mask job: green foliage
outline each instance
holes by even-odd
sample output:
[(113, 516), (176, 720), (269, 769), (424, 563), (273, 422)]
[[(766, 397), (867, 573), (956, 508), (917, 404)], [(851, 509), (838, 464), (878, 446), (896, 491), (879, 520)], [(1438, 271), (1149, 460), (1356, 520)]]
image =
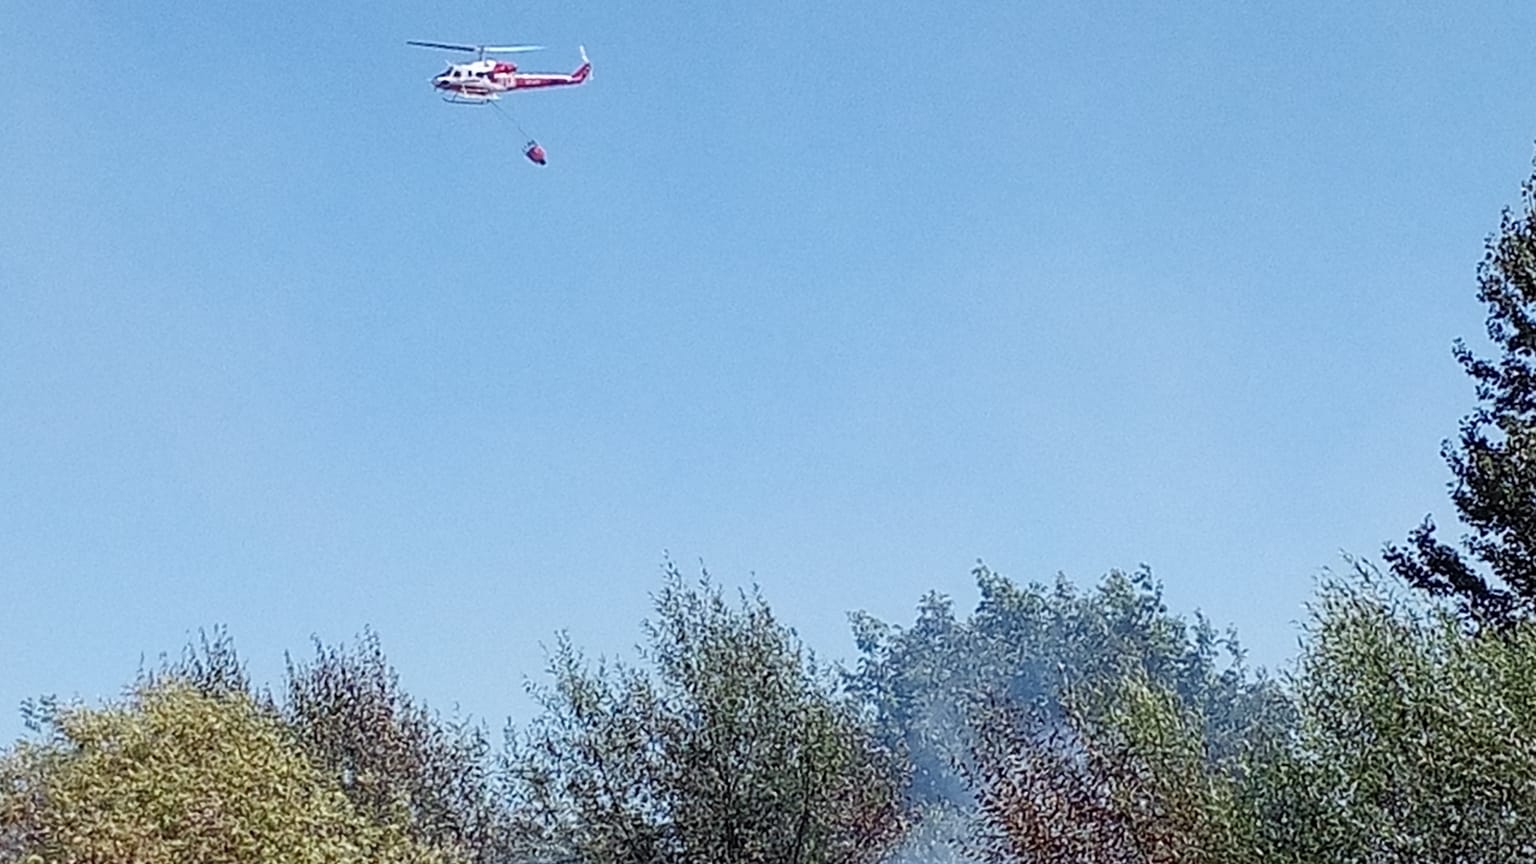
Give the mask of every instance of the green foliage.
[(306, 664), (288, 660), (283, 715), (296, 739), (317, 764), (337, 779), (359, 810), (380, 821), (401, 821), (415, 840), (483, 862), (503, 860), (510, 845), (510, 819), (497, 795), (488, 741), (480, 727), (446, 722), (403, 691), (395, 670), (388, 664), (376, 633), (366, 632), (353, 648), (327, 647), (316, 641), (314, 659)]
[[(1134, 677), (1170, 694), (1214, 761), (1232, 756), (1263, 730), (1283, 730), (1289, 721), (1289, 706), (1275, 683), (1249, 674), (1234, 636), (1218, 634), (1202, 616), (1191, 624), (1167, 612), (1159, 586), (1147, 571), (1110, 573), (1093, 592), (1080, 592), (1063, 578), (1049, 589), (1038, 584), (1022, 587), (981, 565), (974, 571), (981, 599), (970, 618), (958, 621), (949, 600), (934, 594), (924, 598), (912, 627), (896, 628), (864, 615), (853, 616), (860, 657), (856, 671), (848, 677), (848, 688), (872, 706), (886, 741), (911, 752), (916, 774), (909, 795), (924, 821), (909, 845), (909, 856), (927, 862), (956, 857), (955, 849), (967, 846), (974, 790), (964, 776), (979, 777), (987, 767), (972, 762), (980, 750), (994, 750), (999, 741), (978, 740), (972, 730), (979, 726), (996, 739), (999, 710), (1011, 718), (1005, 726), (1028, 718), (1029, 735), (1072, 740), (1072, 711), (1080, 723), (1097, 723), (1105, 716), (1122, 681)], [(1027, 758), (1055, 759), (1054, 754), (1036, 753)]]
[(1536, 624), (1519, 622), (1502, 631), (1467, 632), (1452, 612), (1407, 601), (1384, 590), (1374, 572), (1361, 568), (1352, 577), (1323, 585), (1291, 688), (1296, 711), (1294, 726), (1250, 728), (1241, 746), (1217, 752), (1207, 723), (1170, 689), (1139, 671), (1066, 699), (1066, 725), (1013, 708), (985, 713), (975, 769), (982, 859), (990, 864), (1029, 862), (1181, 862), (1293, 862), (1297, 864), (1499, 864), (1536, 858)]
[(278, 720), (316, 765), (339, 784), (358, 810), (374, 820), (403, 824), (413, 839), (444, 851), (487, 862), (505, 859), (511, 842), (509, 814), (498, 793), (490, 745), (481, 727), (447, 721), (407, 694), (386, 658), (377, 635), (367, 630), (352, 647), (327, 646), (315, 640), (313, 660), (298, 663), (289, 655), (280, 700), (267, 691), (256, 692), (227, 630), (219, 628), (200, 632), (175, 661), (163, 660), (157, 668), (140, 673), (141, 684), (169, 681), (181, 682), (208, 696), (244, 695)]
[(516, 738), (510, 763), (520, 811), (543, 840), (541, 854), (609, 864), (758, 864), (874, 864), (890, 850), (904, 828), (898, 793), (904, 780), (895, 755), (877, 744), (855, 706), (836, 696), (836, 685), (756, 594), (733, 608), (706, 579), (696, 588), (687, 587), (670, 565), (666, 585), (655, 597), (656, 618), (645, 625), (648, 645), (640, 653), (653, 671), (599, 663), (594, 669), (563, 639), (551, 659), (552, 687), (534, 689), (546, 712)]
[(1455, 343), (1454, 356), (1476, 384), (1479, 408), (1462, 420), (1458, 442), (1445, 441), (1441, 452), (1452, 472), (1451, 498), (1462, 521), (1472, 530), (1460, 544), (1472, 561), (1437, 538), (1430, 518), (1410, 534), (1408, 549), (1388, 545), (1385, 556), (1393, 572), (1406, 582), (1433, 595), (1455, 598), (1464, 618), (1477, 623), (1503, 625), (1514, 619), (1536, 617), (1536, 179), (1535, 175), (1524, 183), (1524, 212), (1517, 216), (1506, 210), (1499, 232), (1488, 240), (1479, 272), (1478, 298), (1488, 306), (1487, 334), (1501, 353), (1497, 361), (1478, 357), (1460, 339)]
[(448, 861), (444, 856), (411, 841), (399, 824), (374, 822), (357, 812), (340, 788), (309, 761), (276, 719), (244, 694), (209, 695), (184, 682), (165, 680), (138, 689), (122, 704), (100, 709), (59, 709), (45, 719), (50, 739), (23, 743), (0, 760), (0, 850), (14, 860), (60, 864), (137, 861), (141, 864), (322, 864)]
[(975, 855), (986, 864), (1077, 864), (1082, 861), (1109, 864), (1191, 864), (1254, 861), (1251, 825), (1242, 804), (1242, 754), (1213, 755), (1206, 739), (1206, 724), (1171, 691), (1149, 680), (1143, 670), (1132, 670), (1119, 680), (1099, 683), (1088, 693), (1074, 691), (1064, 697), (1063, 718), (1049, 718), (1040, 711), (999, 702), (978, 715), (978, 733), (968, 774), (977, 797)]
[(158, 667), (140, 671), (139, 682), (140, 686), (151, 686), (162, 681), (171, 681), (192, 687), (205, 695), (222, 696), (241, 694), (249, 696), (270, 710), (274, 706), (269, 693), (257, 692), (231, 637), (226, 628), (219, 626), (210, 630), (200, 629), (196, 641), (188, 641), (177, 660), (171, 661), (163, 655)]
[(1167, 612), (1159, 586), (1147, 571), (1110, 573), (1093, 593), (1080, 593), (1063, 577), (1050, 590), (1038, 584), (1022, 587), (981, 565), (974, 571), (981, 599), (969, 620), (957, 621), (950, 600), (934, 594), (924, 598), (913, 627), (894, 628), (861, 613), (853, 618), (861, 658), (847, 685), (875, 708), (883, 730), (904, 742), (927, 772), (919, 791), (930, 797), (965, 797), (963, 787), (954, 786), (949, 766), (967, 751), (967, 742), (955, 734), (966, 726), (966, 713), (1001, 698), (1058, 715), (1063, 687), (1086, 688), (1084, 693), (1136, 671), (1173, 692), (1199, 716), (1218, 747), (1235, 746), (1237, 734), (1258, 719), (1283, 725), (1286, 707), (1274, 683), (1250, 677), (1234, 635), (1218, 633), (1198, 614), (1193, 626)]
[(1536, 647), (1536, 623), (1518, 622), (1502, 632), (1465, 633), (1452, 613), (1390, 595), (1373, 572), (1360, 567), (1353, 580), (1329, 582), (1321, 592), (1295, 684), (1300, 723), (1294, 743), (1256, 770), (1258, 817), (1268, 851), (1284, 860), (1312, 862), (1507, 862), (1536, 860)]
[[(1366, 567), (1322, 585), (1294, 674), (1281, 685), (1247, 675), (1235, 644), (1168, 614), (1148, 574), (1112, 574), (1094, 592), (1017, 586), (981, 568), (982, 604), (965, 622), (932, 596), (906, 631), (857, 618), (863, 663), (840, 680), (819, 665), (755, 592), (732, 604), (707, 580), (688, 586), (670, 565), (636, 666), (590, 664), (563, 638), (552, 656), (550, 686), (532, 688), (545, 711), (510, 739), (499, 764), (479, 731), (446, 723), (405, 694), (372, 633), (350, 648), (317, 647), (312, 661), (290, 662), (282, 697), (256, 696), (228, 637), (218, 630), (140, 681), (123, 701), (94, 710), (42, 700), (28, 708), (36, 735), (0, 756), (0, 863), (137, 862), (141, 864), (556, 862), (574, 864), (875, 864), (898, 855), (925, 864), (963, 856), (988, 864), (1502, 864), (1536, 858), (1536, 620), (1513, 619), (1500, 628), (1468, 628), (1454, 610), (1394, 594)], [(927, 786), (910, 786), (903, 748), (911, 746), (936, 769)], [(904, 789), (927, 826), (903, 847), (910, 815)], [(970, 797), (957, 803), (946, 783)]]

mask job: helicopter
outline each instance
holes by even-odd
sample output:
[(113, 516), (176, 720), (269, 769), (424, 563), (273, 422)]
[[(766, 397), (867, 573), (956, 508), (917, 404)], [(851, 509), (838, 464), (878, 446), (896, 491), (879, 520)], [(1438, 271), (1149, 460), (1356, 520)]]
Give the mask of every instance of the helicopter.
[[(584, 47), (580, 47), (581, 64), (573, 73), (522, 73), (515, 64), (504, 60), (487, 59), (486, 54), (518, 53), (541, 50), (543, 46), (525, 45), (492, 46), (488, 45), (466, 45), (408, 40), (407, 44), (412, 46), (477, 54), (476, 60), (468, 63), (450, 63), (446, 69), (431, 79), (434, 88), (445, 94), (442, 99), (451, 104), (490, 105), (499, 109), (497, 104), (502, 94), (517, 90), (579, 85), (589, 80), (592, 67)], [(547, 153), (537, 141), (530, 138), (523, 148), (523, 155), (536, 165), (547, 165)], [(522, 132), (522, 127), (505, 111), (499, 111)]]
[(494, 46), (486, 45), (469, 45), (416, 41), (406, 41), (413, 46), (478, 54), (474, 62), (452, 64), (431, 79), (434, 88), (444, 93), (444, 101), (453, 104), (481, 105), (497, 101), (501, 95), (512, 91), (560, 86), (580, 85), (589, 79), (592, 69), (584, 47), (579, 48), (582, 63), (573, 73), (530, 73), (520, 71), (515, 63), (502, 60), (487, 59), (486, 54), (504, 54), (543, 50), (543, 46), (527, 45)]

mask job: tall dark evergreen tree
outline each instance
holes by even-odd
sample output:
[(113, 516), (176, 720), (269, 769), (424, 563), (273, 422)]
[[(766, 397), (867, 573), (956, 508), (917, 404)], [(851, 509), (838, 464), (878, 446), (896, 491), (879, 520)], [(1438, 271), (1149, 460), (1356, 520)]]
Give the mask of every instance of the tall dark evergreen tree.
[(1454, 356), (1476, 383), (1479, 407), (1462, 421), (1458, 440), (1444, 442), (1441, 453), (1452, 471), (1451, 499), (1469, 532), (1461, 538), (1462, 552), (1436, 538), (1436, 527), (1429, 517), (1410, 534), (1407, 549), (1389, 544), (1384, 555), (1393, 572), (1408, 583), (1431, 594), (1455, 599), (1466, 619), (1475, 624), (1501, 626), (1519, 619), (1536, 617), (1536, 177), (1523, 184), (1523, 213), (1505, 212), (1499, 232), (1490, 238), (1479, 271), (1479, 299), (1488, 305), (1487, 333), (1501, 354), (1496, 360), (1479, 357), (1460, 339), (1454, 345)]

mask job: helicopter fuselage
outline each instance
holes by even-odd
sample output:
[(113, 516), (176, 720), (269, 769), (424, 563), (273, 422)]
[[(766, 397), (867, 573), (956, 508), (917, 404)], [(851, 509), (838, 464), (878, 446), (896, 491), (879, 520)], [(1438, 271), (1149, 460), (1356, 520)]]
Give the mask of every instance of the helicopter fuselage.
[(582, 65), (572, 73), (521, 73), (515, 64), (505, 61), (484, 59), (462, 64), (453, 64), (432, 79), (433, 87), (457, 98), (475, 101), (491, 101), (497, 99), (501, 94), (517, 90), (562, 86), (579, 85), (587, 80), (592, 68), (584, 57)]

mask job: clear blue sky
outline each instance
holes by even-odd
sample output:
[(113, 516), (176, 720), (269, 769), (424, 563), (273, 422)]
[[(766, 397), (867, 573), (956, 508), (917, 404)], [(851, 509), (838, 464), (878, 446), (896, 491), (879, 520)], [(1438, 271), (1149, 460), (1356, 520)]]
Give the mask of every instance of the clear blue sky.
[[(145, 656), (177, 649), (198, 625), (226, 622), (260, 678), (276, 674), (282, 651), (376, 627), (414, 693), (498, 722), (528, 709), (520, 688), (558, 627), (595, 652), (623, 651), (637, 639), (664, 550), (735, 585), (756, 578), (783, 617), (829, 656), (851, 652), (844, 614), (857, 607), (902, 622), (929, 588), (971, 605), (976, 557), (1023, 581), (1151, 564), (1176, 608), (1235, 625), (1261, 663), (1285, 661), (1315, 575), (1345, 551), (1371, 556), (1430, 511), (1449, 521), (1438, 445), (1472, 404), (1472, 390), (1448, 355), (1451, 338), (1482, 332), (1473, 276), (1483, 242), (1529, 172), (1536, 127), (1531, 3), (1349, 3), (630, 3), (187, 4), (68, 1), (8, 3), (0, 20), (0, 738), (19, 732), (15, 704), (42, 691), (93, 699), (117, 691)], [(526, 68), (570, 70), (585, 42), (597, 67), (587, 88), (520, 95), (508, 105), (551, 154), (543, 170), (521, 159), (517, 130), (490, 111), (443, 106), (426, 84), (446, 58), (403, 46), (404, 39), (543, 42)]]

